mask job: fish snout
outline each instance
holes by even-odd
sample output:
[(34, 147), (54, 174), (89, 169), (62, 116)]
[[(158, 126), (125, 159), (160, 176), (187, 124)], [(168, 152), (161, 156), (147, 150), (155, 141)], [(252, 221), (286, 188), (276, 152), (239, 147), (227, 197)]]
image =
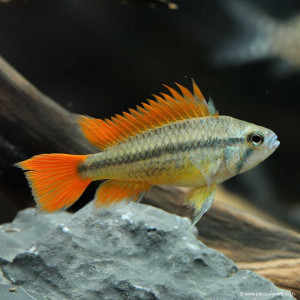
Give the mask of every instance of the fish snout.
[(278, 139), (278, 136), (274, 133), (268, 138), (268, 142), (267, 140), (269, 148), (274, 151), (279, 147), (280, 143)]

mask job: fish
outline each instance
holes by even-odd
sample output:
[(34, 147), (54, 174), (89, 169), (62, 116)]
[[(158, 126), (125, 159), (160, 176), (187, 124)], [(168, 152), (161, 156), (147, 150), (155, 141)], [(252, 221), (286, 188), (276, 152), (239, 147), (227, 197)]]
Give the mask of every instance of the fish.
[(85, 155), (57, 154), (41, 154), (15, 164), (24, 170), (38, 208), (43, 212), (50, 213), (67, 209), (79, 198), (90, 183), (96, 180), (105, 180), (97, 189), (94, 200), (95, 209), (107, 207), (123, 202), (138, 201), (155, 185), (167, 185), (193, 188), (186, 195), (184, 203), (195, 210), (193, 224), (196, 224), (206, 211), (210, 208), (213, 201), (217, 184), (254, 167), (273, 153), (280, 144), (275, 133), (269, 129), (228, 116), (220, 116), (212, 101), (206, 101), (197, 84), (192, 80), (193, 92), (176, 82), (180, 92), (173, 88), (165, 85), (169, 93), (162, 93), (132, 109), (104, 120), (82, 115), (78, 116), (78, 124), (83, 134), (90, 143), (101, 150), (97, 153)]
[(273, 17), (252, 3), (244, 1), (229, 0), (223, 2), (224, 7), (230, 14), (236, 22), (239, 29), (240, 33), (227, 40), (224, 44), (219, 44), (219, 49), (215, 51), (214, 56), (215, 62), (224, 65), (240, 65), (265, 60), (273, 59), (276, 63), (276, 70), (278, 75), (286, 75), (300, 71), (300, 12), (296, 12), (290, 17), (284, 20), (280, 20)]

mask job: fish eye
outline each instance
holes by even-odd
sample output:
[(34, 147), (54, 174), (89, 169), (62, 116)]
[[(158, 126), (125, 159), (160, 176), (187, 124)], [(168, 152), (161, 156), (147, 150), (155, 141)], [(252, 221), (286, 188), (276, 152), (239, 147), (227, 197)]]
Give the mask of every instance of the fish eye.
[(249, 142), (255, 146), (261, 145), (264, 141), (264, 136), (259, 133), (255, 132), (250, 134), (249, 133), (248, 140)]

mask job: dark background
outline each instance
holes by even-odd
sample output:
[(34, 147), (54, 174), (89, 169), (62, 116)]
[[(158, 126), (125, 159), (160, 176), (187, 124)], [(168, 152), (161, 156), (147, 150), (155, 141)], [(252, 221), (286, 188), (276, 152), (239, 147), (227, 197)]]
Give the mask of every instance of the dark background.
[[(238, 26), (233, 17), (223, 8), (222, 1), (210, 0), (177, 0), (178, 10), (171, 10), (165, 5), (148, 6), (147, 1), (136, 1), (124, 6), (121, 1), (97, 0), (31, 0), (26, 1), (13, 1), (0, 5), (0, 54), (31, 82), (43, 92), (71, 111), (100, 118), (105, 118), (134, 106), (155, 93), (163, 91), (162, 83), (174, 86), (175, 81), (191, 88), (191, 76), (195, 79), (207, 98), (212, 97), (221, 114), (231, 116), (267, 127), (276, 132), (281, 143), (280, 147), (270, 158), (254, 169), (229, 181), (224, 185), (230, 190), (243, 196), (262, 209), (295, 226), (300, 226), (299, 171), (300, 138), (299, 133), (300, 69), (291, 69), (287, 74), (281, 74), (276, 71), (277, 60), (272, 59), (241, 65), (219, 65), (213, 61), (214, 54), (226, 40), (238, 35)], [(0, 171), (0, 223), (11, 220), (16, 211), (27, 205), (14, 202), (8, 197), (7, 186), (13, 186), (17, 190), (24, 191), (24, 199), (30, 199), (30, 192), (21, 171), (12, 167)], [(258, 1), (249, 1), (277, 19), (284, 20), (300, 12), (300, 0)], [(5, 128), (0, 128), (1, 132), (5, 132)]]

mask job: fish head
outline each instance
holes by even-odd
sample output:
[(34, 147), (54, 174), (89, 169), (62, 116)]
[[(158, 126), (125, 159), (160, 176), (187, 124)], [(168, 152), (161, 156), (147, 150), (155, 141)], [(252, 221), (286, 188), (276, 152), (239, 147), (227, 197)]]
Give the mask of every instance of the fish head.
[(223, 153), (222, 154), (225, 161), (225, 168), (228, 174), (223, 173), (226, 179), (243, 172), (250, 170), (268, 157), (277, 149), (280, 144), (275, 133), (271, 130), (264, 127), (229, 117), (224, 117), (226, 120), (225, 130), (228, 139), (232, 139), (237, 142), (233, 144), (228, 143), (223, 149)]
[(251, 169), (256, 166), (270, 156), (278, 147), (280, 143), (276, 134), (271, 130), (264, 127), (243, 121), (234, 119), (236, 120), (233, 132), (235, 131), (241, 142), (237, 144), (238, 148), (238, 155), (236, 161), (236, 170), (237, 174), (242, 173)]

